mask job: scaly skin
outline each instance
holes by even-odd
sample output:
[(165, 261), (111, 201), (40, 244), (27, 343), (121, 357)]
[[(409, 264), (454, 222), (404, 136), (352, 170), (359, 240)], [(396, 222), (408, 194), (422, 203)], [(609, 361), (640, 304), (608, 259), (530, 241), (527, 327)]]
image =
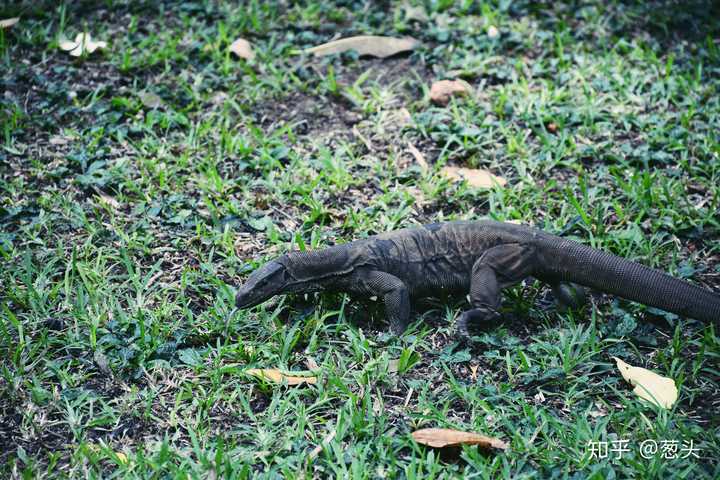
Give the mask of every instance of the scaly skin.
[(393, 332), (401, 334), (409, 322), (411, 297), (435, 296), (440, 293), (469, 293), (472, 309), (465, 311), (457, 322), (460, 336), (468, 336), (468, 325), (498, 318), (502, 290), (531, 276), (551, 284), (556, 294), (563, 303), (577, 304), (570, 282), (706, 322), (720, 322), (720, 295), (631, 261), (528, 227), (489, 221), (439, 223), (387, 233), (317, 251), (288, 253), (268, 263), (252, 274), (237, 295), (237, 307), (249, 308), (279, 294), (321, 291), (339, 291), (382, 298)]

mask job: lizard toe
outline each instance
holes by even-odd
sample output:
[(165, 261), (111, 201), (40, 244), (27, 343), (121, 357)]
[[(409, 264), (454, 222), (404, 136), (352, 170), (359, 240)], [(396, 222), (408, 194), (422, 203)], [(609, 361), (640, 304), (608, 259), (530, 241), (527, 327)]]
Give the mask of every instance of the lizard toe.
[(397, 336), (401, 336), (405, 331), (407, 328), (407, 322), (404, 322), (395, 320), (391, 320), (390, 323), (390, 329), (393, 334)]
[(458, 319), (456, 323), (456, 336), (462, 340), (466, 340), (470, 339), (470, 334), (468, 326), (468, 317), (467, 312), (463, 312)]
[(456, 332), (459, 338), (466, 340), (471, 338), (470, 328), (479, 326), (500, 319), (500, 313), (493, 309), (482, 307), (465, 311), (459, 317), (456, 324)]

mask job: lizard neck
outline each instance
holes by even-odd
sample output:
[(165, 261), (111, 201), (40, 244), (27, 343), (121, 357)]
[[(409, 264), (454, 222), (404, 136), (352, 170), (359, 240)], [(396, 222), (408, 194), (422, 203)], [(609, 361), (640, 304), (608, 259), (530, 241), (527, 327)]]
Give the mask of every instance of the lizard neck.
[(359, 265), (363, 264), (364, 252), (363, 246), (352, 241), (351, 243), (336, 246), (321, 250), (316, 250), (304, 252), (291, 252), (276, 260), (286, 267), (292, 279), (292, 283), (289, 287), (294, 293), (303, 293), (331, 288), (333, 284), (339, 277), (343, 277), (353, 272)]

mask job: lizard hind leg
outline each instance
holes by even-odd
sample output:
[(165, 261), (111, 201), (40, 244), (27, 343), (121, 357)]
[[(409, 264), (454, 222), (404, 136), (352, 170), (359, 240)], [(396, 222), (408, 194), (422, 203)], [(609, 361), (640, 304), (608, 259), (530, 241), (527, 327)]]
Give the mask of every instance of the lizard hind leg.
[(500, 318), (501, 293), (502, 289), (518, 283), (533, 273), (533, 266), (535, 262), (535, 250), (531, 245), (516, 243), (498, 245), (486, 250), (473, 266), (470, 282), (470, 301), (473, 308), (462, 313), (457, 322), (457, 332), (460, 337), (466, 339), (470, 337), (470, 327)]
[(585, 305), (587, 298), (587, 293), (581, 285), (569, 282), (561, 282), (552, 284), (552, 292), (562, 309), (578, 309)]

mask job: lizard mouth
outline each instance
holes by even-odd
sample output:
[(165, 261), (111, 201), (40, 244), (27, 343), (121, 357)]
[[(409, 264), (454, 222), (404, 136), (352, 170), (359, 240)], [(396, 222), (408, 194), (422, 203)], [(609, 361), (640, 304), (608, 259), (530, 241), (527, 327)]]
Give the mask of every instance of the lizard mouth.
[(261, 301), (257, 301), (251, 297), (248, 293), (241, 290), (236, 297), (236, 307), (242, 309), (251, 307), (261, 303)]
[(277, 262), (271, 261), (253, 273), (239, 290), (235, 299), (236, 307), (242, 309), (249, 308), (260, 304), (272, 297), (283, 292), (287, 286), (284, 266)]
[(259, 305), (273, 296), (274, 295), (258, 291), (249, 284), (245, 284), (238, 292), (236, 296), (236, 307), (241, 309), (250, 308)]

